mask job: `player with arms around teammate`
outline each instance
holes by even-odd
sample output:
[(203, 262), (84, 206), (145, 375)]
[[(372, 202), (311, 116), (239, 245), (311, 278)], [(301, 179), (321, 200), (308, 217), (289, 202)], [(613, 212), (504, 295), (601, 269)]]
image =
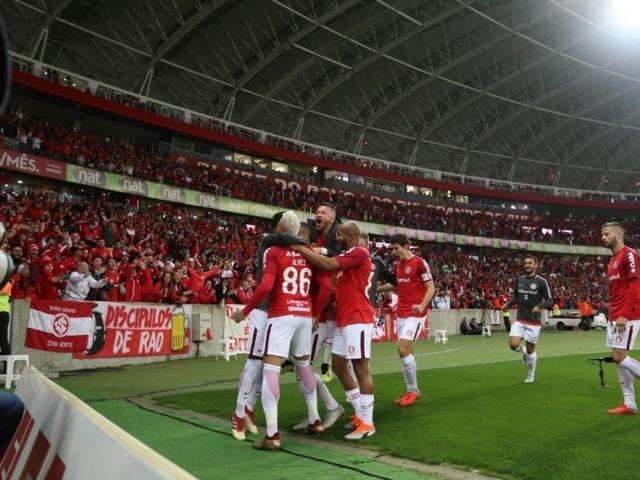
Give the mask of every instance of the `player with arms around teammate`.
[(417, 365), (413, 354), (414, 344), (420, 332), (424, 327), (427, 320), (427, 308), (435, 293), (435, 287), (430, 269), (426, 261), (410, 251), (409, 242), (406, 236), (402, 234), (396, 234), (390, 238), (390, 248), (393, 255), (398, 259), (395, 265), (396, 286), (389, 284), (380, 287), (380, 291), (396, 290), (398, 295), (397, 318), (398, 352), (403, 364), (406, 392), (394, 402), (403, 408), (416, 402), (420, 397), (420, 391), (417, 384)]
[[(239, 380), (236, 408), (232, 416), (232, 435), (239, 440), (245, 440), (245, 429), (256, 435), (257, 431), (254, 413), (255, 404), (261, 393), (262, 377), (262, 361), (265, 331), (267, 326), (269, 301), (267, 298), (262, 304), (257, 306), (248, 316), (250, 333), (249, 338), (250, 348), (247, 359)], [(271, 233), (263, 238), (259, 245), (256, 261), (256, 278), (259, 284), (262, 278), (264, 253), (270, 246), (287, 246), (304, 243), (304, 241), (293, 235), (275, 232), (284, 212), (278, 212), (271, 218)]]
[(607, 272), (610, 294), (607, 333), (607, 346), (611, 348), (613, 359), (618, 366), (618, 376), (623, 394), (624, 403), (620, 406), (606, 412), (613, 415), (636, 415), (638, 410), (635, 398), (634, 383), (634, 377), (640, 377), (640, 362), (629, 356), (629, 351), (634, 348), (635, 342), (640, 326), (640, 257), (636, 251), (624, 245), (624, 228), (620, 223), (611, 222), (603, 224), (601, 231), (603, 244), (612, 251), (613, 255), (609, 261)]
[[(522, 352), (523, 360), (528, 369), (528, 373), (524, 383), (533, 383), (535, 379), (535, 374), (537, 362), (537, 356), (535, 349), (540, 334), (542, 310), (550, 308), (553, 304), (550, 287), (545, 279), (537, 274), (538, 264), (537, 258), (533, 256), (524, 256), (523, 265), (524, 274), (517, 277), (512, 298), (506, 306), (517, 305), (517, 319), (511, 327), (509, 335), (509, 347), (516, 352)], [(526, 345), (522, 345), (522, 339), (526, 341)]]
[[(281, 364), (292, 354), (297, 376), (301, 377), (304, 388), (303, 393), (308, 411), (308, 433), (318, 433), (322, 431), (321, 423), (317, 408), (316, 378), (309, 363), (313, 323), (317, 317), (310, 294), (313, 273), (308, 261), (291, 247), (274, 247), (267, 248), (264, 254), (263, 276), (251, 300), (243, 310), (234, 313), (234, 319), (242, 319), (263, 302), (266, 297), (271, 294), (263, 353), (263, 378), (261, 399), (266, 421), (266, 435), (264, 439), (253, 446), (258, 449), (269, 450), (279, 449), (281, 445), (278, 429), (278, 402), (280, 395), (279, 381)], [(294, 212), (286, 211), (277, 225), (276, 233), (298, 234), (300, 221)], [(328, 298), (329, 292), (329, 284), (320, 284), (317, 303), (319, 309), (323, 308)]]
[[(359, 440), (375, 434), (375, 429), (373, 421), (374, 387), (369, 368), (369, 361), (371, 350), (371, 338), (374, 319), (374, 312), (368, 297), (373, 272), (370, 253), (367, 249), (359, 246), (360, 230), (357, 223), (350, 221), (339, 225), (337, 236), (338, 241), (347, 251), (332, 258), (323, 256), (304, 247), (296, 246), (292, 248), (302, 254), (313, 266), (329, 271), (337, 271), (335, 300), (337, 324), (332, 350), (332, 363), (333, 369), (344, 387), (349, 401), (354, 407), (356, 414), (355, 430), (344, 437), (350, 440)], [(349, 373), (348, 361), (352, 362), (357, 380)]]

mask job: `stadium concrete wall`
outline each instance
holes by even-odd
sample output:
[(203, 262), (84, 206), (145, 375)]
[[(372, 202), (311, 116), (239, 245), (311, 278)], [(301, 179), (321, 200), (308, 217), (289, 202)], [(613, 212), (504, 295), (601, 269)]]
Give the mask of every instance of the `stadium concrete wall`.
[[(21, 299), (12, 303), (11, 343), (13, 354), (28, 354), (30, 358), (30, 363), (43, 372), (57, 372), (114, 367), (152, 363), (200, 357), (209, 357), (222, 354), (222, 345), (220, 341), (224, 336), (225, 311), (221, 306), (192, 305), (192, 314), (211, 318), (211, 326), (212, 340), (193, 343), (188, 354), (164, 356), (91, 359), (80, 359), (74, 358), (72, 353), (51, 352), (29, 348), (25, 346), (26, 333), (29, 320), (30, 303)], [(479, 310), (432, 310), (430, 314), (430, 332), (432, 337), (436, 330), (447, 330), (448, 335), (459, 335), (459, 327), (463, 318), (470, 320), (475, 317), (476, 321), (484, 321), (491, 323), (493, 312), (487, 311)], [(501, 330), (504, 326), (493, 323), (493, 330)], [(494, 322), (500, 317), (495, 316)], [(516, 317), (512, 312), (512, 318)]]

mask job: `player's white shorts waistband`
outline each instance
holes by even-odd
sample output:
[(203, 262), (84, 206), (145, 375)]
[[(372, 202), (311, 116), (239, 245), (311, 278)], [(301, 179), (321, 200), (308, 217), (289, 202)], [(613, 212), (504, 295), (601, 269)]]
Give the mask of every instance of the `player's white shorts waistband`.
[(524, 338), (525, 341), (529, 343), (536, 344), (539, 338), (541, 328), (540, 324), (527, 323), (516, 320), (511, 326), (509, 337), (517, 337)]
[(336, 328), (332, 348), (332, 353), (350, 360), (370, 358), (371, 354), (371, 341), (373, 326), (371, 323), (359, 323)]
[(636, 338), (640, 329), (640, 320), (629, 320), (626, 324), (624, 331), (620, 332), (615, 332), (615, 322), (607, 321), (607, 338), (606, 343), (607, 347), (625, 350), (634, 350)]
[(398, 340), (405, 340), (414, 341), (417, 339), (420, 332), (424, 327), (428, 317), (426, 315), (422, 317), (398, 317), (396, 321), (396, 327)]
[(290, 354), (295, 357), (309, 356), (311, 352), (312, 336), (312, 319), (309, 317), (287, 316), (281, 317), (269, 318), (267, 324), (264, 343), (264, 355), (272, 355), (284, 358), (288, 358)]

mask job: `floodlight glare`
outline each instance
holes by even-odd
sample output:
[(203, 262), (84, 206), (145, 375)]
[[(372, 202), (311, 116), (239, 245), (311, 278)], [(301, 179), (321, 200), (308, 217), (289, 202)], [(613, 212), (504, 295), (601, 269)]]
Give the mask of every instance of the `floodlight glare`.
[(612, 4), (614, 17), (619, 24), (627, 28), (640, 30), (640, 1), (636, 0), (613, 0)]

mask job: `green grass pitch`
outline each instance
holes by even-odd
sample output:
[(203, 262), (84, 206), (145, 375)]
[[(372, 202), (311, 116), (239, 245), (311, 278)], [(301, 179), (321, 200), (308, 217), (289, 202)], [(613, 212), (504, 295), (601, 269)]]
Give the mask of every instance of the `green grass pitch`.
[[(418, 343), (416, 350), (420, 385), (425, 396), (413, 407), (401, 410), (392, 402), (403, 390), (401, 368), (392, 344), (374, 345), (373, 371), (377, 390), (375, 411), (377, 435), (361, 444), (380, 452), (431, 464), (452, 464), (508, 479), (640, 479), (631, 459), (640, 446), (639, 417), (607, 417), (605, 410), (621, 402), (614, 366), (606, 365), (606, 380), (613, 388), (597, 390), (597, 368), (586, 361), (590, 356), (602, 356), (606, 351), (603, 332), (544, 332), (540, 341), (537, 379), (535, 384), (524, 384), (525, 369), (518, 355), (508, 351), (506, 335), (498, 334), (488, 338), (451, 336), (447, 345), (435, 345), (431, 340)], [(154, 399), (162, 404), (228, 418), (235, 403), (235, 382), (244, 362), (240, 359), (227, 362), (210, 359), (199, 359), (155, 364), (60, 378), (61, 385), (99, 407), (102, 399), (129, 396), (194, 386), (189, 390), (154, 394)], [(224, 437), (215, 445), (233, 455), (235, 473), (239, 479), (255, 478), (255, 471), (261, 464), (249, 444)], [(280, 416), (281, 429), (286, 430), (305, 416), (305, 408), (290, 373), (282, 377)], [(102, 411), (134, 434), (142, 435), (132, 412), (131, 419), (117, 417), (117, 407)], [(170, 450), (154, 445), (152, 438), (141, 438), (179, 464), (190, 465)], [(340, 424), (323, 437), (340, 445), (344, 432)], [(343, 392), (335, 379), (330, 386), (337, 400), (345, 404)], [(245, 471), (236, 456), (243, 453), (256, 461), (247, 462)], [(270, 478), (262, 470), (262, 480)]]

